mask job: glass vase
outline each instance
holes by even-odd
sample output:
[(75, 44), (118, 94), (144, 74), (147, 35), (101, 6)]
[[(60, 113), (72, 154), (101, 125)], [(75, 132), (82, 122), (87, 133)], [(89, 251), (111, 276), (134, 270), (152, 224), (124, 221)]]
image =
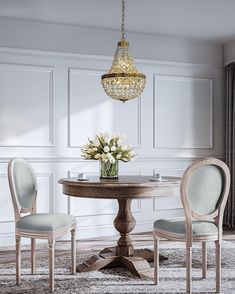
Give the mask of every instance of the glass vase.
[(100, 178), (111, 179), (119, 178), (118, 177), (118, 160), (117, 160), (113, 163), (111, 163), (108, 161), (105, 162), (100, 160)]

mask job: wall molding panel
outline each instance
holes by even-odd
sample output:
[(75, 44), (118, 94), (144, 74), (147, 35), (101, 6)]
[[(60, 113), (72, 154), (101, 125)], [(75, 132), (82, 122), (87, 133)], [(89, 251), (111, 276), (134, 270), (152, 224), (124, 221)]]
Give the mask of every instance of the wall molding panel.
[[(154, 148), (159, 149), (213, 149), (213, 79), (202, 78), (175, 76), (159, 76), (155, 75), (154, 84)], [(174, 135), (178, 133), (178, 137)]]
[[(85, 172), (89, 175), (97, 175), (99, 171), (98, 162), (83, 159), (80, 148), (87, 142), (87, 137), (93, 137), (96, 133), (108, 131), (127, 135), (126, 143), (135, 146), (137, 156), (133, 161), (126, 163), (120, 162), (119, 170), (120, 174), (147, 175), (151, 176), (154, 170), (165, 176), (181, 176), (185, 170), (193, 161), (211, 156), (224, 160), (224, 73), (223, 66), (137, 59), (138, 68), (147, 75), (147, 81), (145, 89), (140, 98), (124, 103), (111, 99), (104, 93), (100, 80), (102, 75), (110, 66), (113, 57), (105, 56), (7, 48), (0, 48), (0, 151), (0, 185), (1, 189), (0, 212), (0, 238), (2, 246), (14, 244), (14, 223), (13, 210), (7, 180), (7, 164), (12, 157), (23, 157), (31, 164), (36, 173), (39, 185), (38, 208), (40, 212), (73, 213), (77, 218), (79, 228), (77, 238), (86, 238), (118, 234), (113, 227), (113, 221), (117, 213), (117, 201), (109, 202), (104, 200), (80, 199), (64, 196), (58, 181), (61, 177), (76, 176), (78, 172)], [(136, 222), (135, 232), (148, 231), (152, 230), (153, 222), (159, 218), (173, 218), (183, 215), (179, 194), (171, 197), (161, 197), (133, 201), (132, 209)]]
[[(0, 110), (1, 119), (0, 120), (0, 128), (3, 130), (0, 135), (0, 146), (11, 147), (52, 147), (54, 144), (54, 89), (53, 82), (54, 70), (52, 67), (48, 67), (37, 65), (32, 65), (12, 63), (0, 63), (1, 90), (0, 101), (5, 101)], [(30, 111), (35, 107), (37, 109), (37, 113), (35, 114)], [(14, 119), (18, 120), (18, 124), (14, 125)], [(45, 117), (46, 119), (44, 124), (42, 119)]]

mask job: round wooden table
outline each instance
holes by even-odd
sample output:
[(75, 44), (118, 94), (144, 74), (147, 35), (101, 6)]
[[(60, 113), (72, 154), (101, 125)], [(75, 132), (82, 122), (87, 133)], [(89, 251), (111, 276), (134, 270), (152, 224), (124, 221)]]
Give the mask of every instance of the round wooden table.
[(147, 249), (139, 250), (135, 250), (129, 234), (134, 228), (136, 223), (131, 211), (131, 203), (133, 199), (146, 198), (152, 198), (158, 196), (164, 196), (179, 195), (180, 178), (172, 177), (163, 177), (162, 181), (150, 181), (151, 176), (119, 176), (119, 179), (101, 179), (97, 177), (93, 177), (85, 181), (80, 181), (76, 178), (61, 178), (58, 182), (63, 185), (63, 193), (69, 196), (88, 198), (113, 199), (117, 199), (119, 206), (118, 212), (116, 217), (114, 220), (114, 226), (120, 234), (120, 237), (115, 248), (106, 248), (97, 255), (94, 255), (83, 263), (77, 266), (77, 271), (81, 272), (97, 270), (105, 267), (122, 266), (126, 267), (134, 274), (139, 277), (152, 278), (153, 274), (148, 261), (153, 261), (153, 252)]

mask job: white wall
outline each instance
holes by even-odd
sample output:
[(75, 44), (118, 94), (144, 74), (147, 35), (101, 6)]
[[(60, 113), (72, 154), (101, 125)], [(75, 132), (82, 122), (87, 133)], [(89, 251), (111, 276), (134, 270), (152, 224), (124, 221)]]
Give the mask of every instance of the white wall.
[(235, 40), (230, 42), (229, 42), (224, 45), (224, 62), (226, 66), (228, 64), (235, 61)]
[[(44, 50), (66, 52), (74, 53), (95, 54), (109, 56), (113, 55), (120, 37), (120, 32), (109, 30), (79, 28), (74, 26), (49, 24), (19, 20), (15, 20), (0, 18), (0, 46), (14, 48)], [(143, 34), (129, 33), (127, 29), (126, 36), (129, 41), (134, 53), (135, 57), (166, 61), (187, 62), (192, 63), (221, 65), (223, 62), (223, 45), (212, 43), (179, 38), (170, 38), (168, 37)]]
[[(111, 66), (111, 58), (102, 55), (111, 55), (117, 41), (112, 32), (106, 32), (102, 39), (99, 31), (96, 38), (86, 37), (87, 43), (82, 42), (76, 34), (72, 34), (74, 29), (78, 34), (78, 29), (65, 27), (69, 32), (59, 34), (58, 27), (50, 25), (47, 30), (41, 28), (38, 32), (35, 27), (46, 26), (38, 23), (27, 25), (19, 21), (17, 30), (15, 21), (0, 20), (5, 26), (5, 32), (0, 24), (0, 110), (0, 184), (1, 188), (0, 223), (0, 239), (2, 245), (12, 244), (14, 240), (14, 230), (13, 211), (7, 181), (7, 165), (10, 157), (19, 156), (27, 158), (35, 170), (39, 183), (39, 211), (68, 212), (77, 216), (79, 225), (78, 238), (115, 234), (112, 223), (116, 212), (116, 201), (74, 199), (63, 195), (57, 180), (68, 175), (76, 175), (78, 171), (98, 174), (98, 161), (84, 161), (80, 156), (80, 148), (86, 141), (87, 136), (92, 136), (99, 131), (105, 131), (126, 133), (129, 142), (137, 148), (138, 156), (135, 161), (120, 165), (120, 174), (144, 174), (151, 175), (154, 169), (163, 174), (181, 176), (186, 167), (195, 159), (207, 156), (224, 157), (224, 91), (221, 46), (207, 43), (195, 43), (172, 39), (158, 38), (154, 40), (149, 36), (139, 36), (140, 40), (131, 35), (129, 39), (135, 51), (146, 48), (141, 54), (155, 60), (137, 59), (138, 68), (147, 75), (147, 83), (143, 95), (139, 98), (124, 104), (110, 99), (103, 92), (100, 82), (100, 76)], [(136, 231), (152, 230), (153, 221), (159, 217), (172, 217), (183, 215), (178, 195), (171, 197), (134, 201), (133, 206), (134, 215), (137, 221)], [(57, 53), (59, 51), (95, 53), (96, 49), (100, 55), (91, 55), (67, 53)], [(58, 34), (51, 40), (49, 35), (50, 28), (56, 28)]]

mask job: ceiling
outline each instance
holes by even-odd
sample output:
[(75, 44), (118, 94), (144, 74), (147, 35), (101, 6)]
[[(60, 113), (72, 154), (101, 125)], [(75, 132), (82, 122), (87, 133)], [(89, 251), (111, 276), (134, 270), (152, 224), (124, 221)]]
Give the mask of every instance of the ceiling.
[[(219, 43), (224, 43), (235, 39), (235, 19), (234, 15), (235, 9), (235, 0), (126, 0), (126, 31), (152, 34), (179, 37), (184, 37), (199, 40), (206, 40)], [(121, 5), (119, 0), (18, 0), (0, 0), (0, 17), (53, 23), (105, 29), (120, 30)]]

